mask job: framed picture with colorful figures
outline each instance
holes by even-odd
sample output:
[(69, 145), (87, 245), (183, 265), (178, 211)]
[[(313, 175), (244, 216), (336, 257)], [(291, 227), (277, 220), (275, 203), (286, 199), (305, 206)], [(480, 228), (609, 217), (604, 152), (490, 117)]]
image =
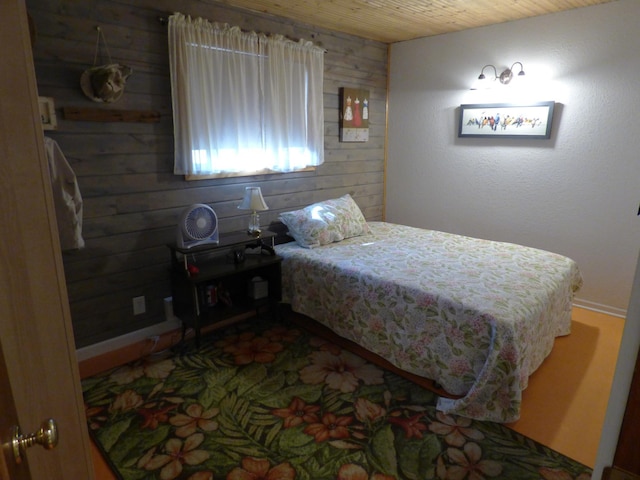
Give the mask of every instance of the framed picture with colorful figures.
[(369, 138), (369, 124), (370, 112), (369, 107), (370, 97), (369, 90), (349, 88), (341, 88), (340, 97), (340, 142), (367, 142)]
[(490, 104), (469, 104), (460, 106), (458, 137), (509, 138), (550, 139), (555, 102), (551, 101), (541, 102), (521, 105), (504, 103)]

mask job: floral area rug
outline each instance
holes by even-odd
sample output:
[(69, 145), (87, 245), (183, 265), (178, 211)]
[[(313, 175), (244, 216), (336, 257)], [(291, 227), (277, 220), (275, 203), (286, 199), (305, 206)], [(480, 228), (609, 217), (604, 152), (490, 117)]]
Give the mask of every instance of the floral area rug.
[(89, 428), (98, 446), (121, 480), (186, 480), (282, 480), (495, 479), (589, 479), (592, 470), (499, 424), (473, 421), (435, 411), (436, 395), (294, 325), (249, 321), (203, 338), (202, 347), (177, 354), (163, 354), (121, 367), (82, 381)]

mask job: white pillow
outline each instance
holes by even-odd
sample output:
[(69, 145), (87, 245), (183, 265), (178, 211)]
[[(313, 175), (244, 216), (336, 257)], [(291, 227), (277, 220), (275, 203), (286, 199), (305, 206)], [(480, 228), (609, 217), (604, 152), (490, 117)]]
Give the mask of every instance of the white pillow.
[(339, 241), (344, 239), (369, 233), (369, 228), (364, 216), (349, 193), (339, 198), (316, 203), (299, 210), (281, 213), (280, 220), (288, 227), (289, 233), (301, 247), (311, 248)]

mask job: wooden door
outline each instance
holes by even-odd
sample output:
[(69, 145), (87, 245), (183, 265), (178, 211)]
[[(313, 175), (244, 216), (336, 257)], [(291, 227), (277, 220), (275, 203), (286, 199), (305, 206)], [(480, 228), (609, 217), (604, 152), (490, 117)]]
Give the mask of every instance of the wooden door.
[(626, 408), (613, 462), (613, 470), (606, 471), (603, 478), (614, 480), (618, 479), (623, 480), (631, 480), (640, 478), (640, 457), (638, 453), (640, 441), (640, 355), (636, 358), (635, 369), (633, 375), (628, 398)]
[[(11, 388), (0, 390), (0, 406), (10, 408), (2, 411), (0, 438), (5, 448), (10, 436), (9, 425), (14, 423), (19, 425), (23, 433), (35, 432), (45, 418), (53, 418), (58, 422), (59, 444), (55, 449), (48, 451), (37, 445), (28, 450), (25, 463), (16, 467), (9, 455), (0, 462), (1, 478), (68, 480), (94, 478), (69, 309), (61, 255), (37, 101), (37, 90), (24, 0), (0, 0), (0, 49), (2, 60), (0, 71), (0, 363), (1, 385), (8, 382)], [(11, 419), (10, 407), (13, 399), (17, 418)]]
[[(5, 443), (10, 440), (12, 430), (14, 426), (18, 424), (18, 419), (16, 411), (3, 353), (1, 341), (0, 343), (0, 413), (0, 432), (3, 432), (1, 442)], [(20, 465), (16, 464), (12, 455), (12, 451), (8, 448), (4, 448), (4, 455), (0, 455), (0, 479), (5, 480), (27, 480), (31, 479), (28, 463), (26, 460)]]

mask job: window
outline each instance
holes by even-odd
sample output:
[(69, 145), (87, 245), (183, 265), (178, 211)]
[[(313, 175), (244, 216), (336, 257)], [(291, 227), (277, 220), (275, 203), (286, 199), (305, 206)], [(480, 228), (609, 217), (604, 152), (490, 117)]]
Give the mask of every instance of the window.
[(173, 14), (169, 20), (169, 46), (175, 146), (174, 173), (191, 176), (288, 172), (322, 164), (324, 155), (323, 146), (323, 50), (305, 41), (294, 42), (283, 37), (243, 32), (237, 27), (216, 24), (200, 18), (194, 20), (181, 14)]

